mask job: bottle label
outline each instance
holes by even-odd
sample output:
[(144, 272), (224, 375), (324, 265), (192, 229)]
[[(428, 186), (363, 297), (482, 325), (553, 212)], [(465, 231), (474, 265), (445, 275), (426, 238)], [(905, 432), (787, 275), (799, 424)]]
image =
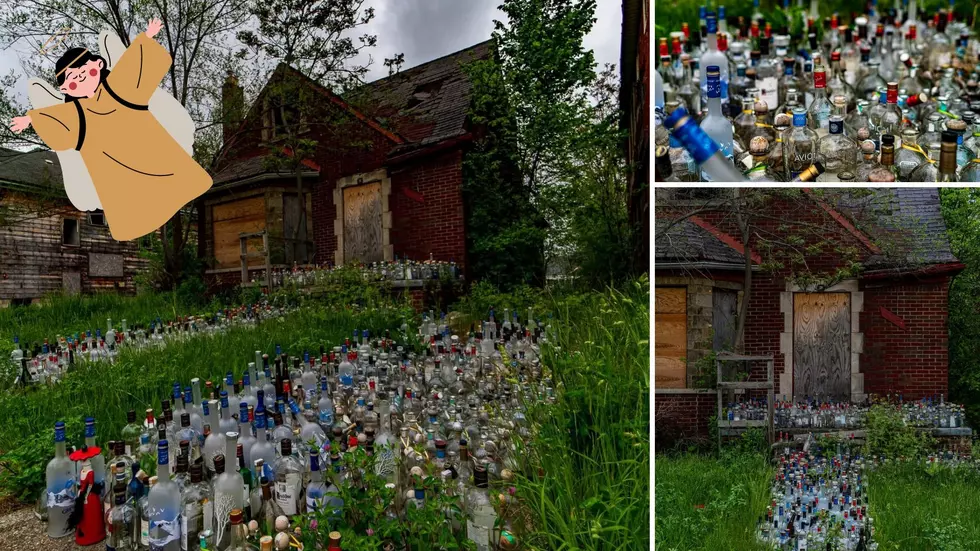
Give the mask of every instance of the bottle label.
[(49, 509), (55, 507), (73, 509), (76, 495), (74, 485), (74, 481), (69, 480), (61, 491), (57, 492), (47, 492), (47, 506)]
[(284, 481), (277, 481), (275, 484), (276, 501), (283, 510), (285, 515), (290, 516), (297, 514), (297, 504), (299, 493), (298, 489), (300, 481), (300, 474), (287, 474)]
[(214, 506), (211, 500), (207, 499), (204, 503), (203, 510), (203, 530), (212, 532), (213, 528)]
[(141, 546), (145, 548), (149, 546), (149, 519), (141, 519), (140, 528), (140, 538)]
[(829, 121), (829, 130), (831, 134), (839, 134), (843, 132), (843, 121)]
[(767, 77), (765, 78), (757, 79), (756, 83), (758, 90), (759, 88), (760, 99), (766, 103), (770, 111), (775, 111), (778, 107), (778, 79), (774, 77)]
[(149, 536), (149, 544), (151, 551), (159, 550), (163, 551), (167, 545), (180, 539), (181, 535), (181, 515), (177, 514), (173, 519), (164, 521), (150, 521)]
[(319, 505), (324, 501), (324, 493), (321, 491), (311, 491), (309, 489), (306, 498), (306, 506), (308, 512), (315, 511), (319, 509)]
[(340, 381), (343, 386), (352, 386), (353, 382), (353, 376), (350, 374), (342, 374), (340, 377)]
[(326, 410), (319, 412), (319, 419), (321, 426), (327, 427), (331, 427), (333, 424), (333, 414), (331, 411)]

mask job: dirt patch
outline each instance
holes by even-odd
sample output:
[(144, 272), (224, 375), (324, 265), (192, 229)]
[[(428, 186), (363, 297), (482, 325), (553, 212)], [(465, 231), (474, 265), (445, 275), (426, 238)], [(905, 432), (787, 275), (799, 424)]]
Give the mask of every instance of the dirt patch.
[(104, 549), (104, 542), (96, 545), (85, 547), (76, 545), (73, 536), (62, 538), (57, 540), (48, 538), (45, 532), (46, 526), (36, 518), (32, 507), (25, 507), (3, 514), (0, 518), (0, 549), (17, 549), (23, 551), (70, 551)]

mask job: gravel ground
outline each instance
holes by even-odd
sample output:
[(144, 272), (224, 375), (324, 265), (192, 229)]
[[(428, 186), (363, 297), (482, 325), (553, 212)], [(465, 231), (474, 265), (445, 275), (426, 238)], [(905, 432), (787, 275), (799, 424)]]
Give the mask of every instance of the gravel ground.
[(55, 540), (48, 538), (45, 533), (45, 525), (36, 518), (32, 509), (28, 507), (9, 512), (0, 517), (0, 549), (17, 549), (23, 551), (70, 551), (104, 549), (105, 543), (84, 547), (76, 545), (73, 537), (67, 537)]

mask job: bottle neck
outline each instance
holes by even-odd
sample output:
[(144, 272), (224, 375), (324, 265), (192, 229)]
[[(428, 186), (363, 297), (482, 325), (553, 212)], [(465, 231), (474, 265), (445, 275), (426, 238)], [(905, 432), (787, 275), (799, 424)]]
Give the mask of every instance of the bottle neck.
[(60, 441), (55, 443), (55, 457), (61, 459), (66, 457), (66, 442)]
[(955, 174), (957, 166), (956, 161), (956, 144), (944, 143), (941, 146), (939, 166), (940, 173), (947, 174)]

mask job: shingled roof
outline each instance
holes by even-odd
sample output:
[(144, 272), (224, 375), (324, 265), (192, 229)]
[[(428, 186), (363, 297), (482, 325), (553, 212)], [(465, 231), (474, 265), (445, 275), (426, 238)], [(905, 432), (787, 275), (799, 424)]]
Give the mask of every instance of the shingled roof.
[(490, 57), (492, 50), (491, 41), (486, 41), (465, 49), (422, 64), (368, 84), (356, 93), (368, 93), (368, 103), (374, 106), (372, 112), (375, 118), (383, 121), (412, 143), (400, 146), (391, 152), (393, 156), (410, 148), (432, 144), (465, 134), (465, 123), (469, 110), (472, 85), (463, 68), (465, 64)]
[(56, 152), (44, 150), (24, 152), (0, 148), (0, 186), (27, 192), (41, 192), (66, 197), (61, 168)]
[(662, 264), (679, 264), (690, 265), (702, 263), (732, 265), (736, 267), (744, 266), (744, 256), (701, 227), (689, 220), (683, 220), (673, 225), (667, 220), (655, 220), (655, 261)]

